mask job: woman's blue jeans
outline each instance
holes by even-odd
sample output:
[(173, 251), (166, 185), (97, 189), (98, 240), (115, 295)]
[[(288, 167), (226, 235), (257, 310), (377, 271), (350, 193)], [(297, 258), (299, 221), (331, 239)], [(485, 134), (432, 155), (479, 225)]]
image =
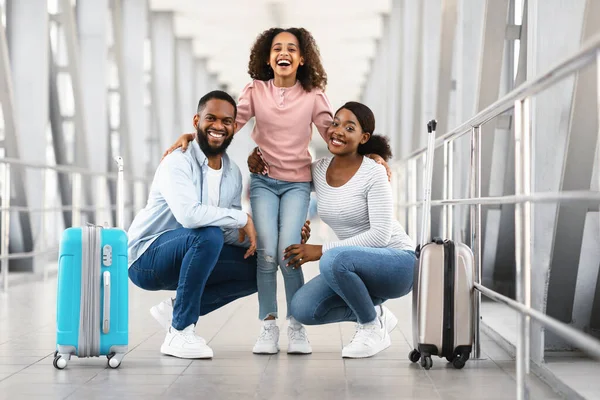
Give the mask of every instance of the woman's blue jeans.
[(282, 272), (286, 293), (288, 316), (292, 297), (305, 282), (301, 268), (295, 269), (286, 266), (288, 260), (283, 260), (283, 252), (285, 248), (293, 244), (299, 244), (301, 240), (301, 230), (306, 220), (310, 198), (310, 182), (289, 182), (277, 180), (264, 175), (252, 174), (250, 186), (250, 195), (253, 218), (257, 233), (257, 282), (259, 305), (259, 319), (264, 319), (268, 316), (277, 317), (277, 270), (279, 265)]
[(307, 325), (316, 325), (347, 321), (366, 323), (374, 320), (377, 315), (374, 307), (389, 299), (402, 297), (411, 291), (413, 282), (413, 271), (416, 259), (414, 251), (385, 248), (371, 248), (351, 246), (334, 248), (324, 253), (320, 261), (320, 274), (302, 287), (296, 294), (291, 305), (291, 314), (298, 321)]

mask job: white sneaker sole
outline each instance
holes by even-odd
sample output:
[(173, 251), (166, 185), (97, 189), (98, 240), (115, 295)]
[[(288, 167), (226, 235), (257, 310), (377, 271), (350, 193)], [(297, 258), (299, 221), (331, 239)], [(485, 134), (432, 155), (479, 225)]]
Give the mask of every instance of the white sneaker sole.
[(187, 349), (181, 349), (173, 348), (167, 345), (163, 344), (160, 350), (162, 354), (168, 355), (179, 358), (190, 359), (208, 359), (213, 358), (213, 353), (212, 349), (208, 348), (204, 350), (200, 351), (196, 351)]
[(167, 331), (171, 325), (171, 320), (162, 313), (159, 311), (158, 306), (153, 306), (150, 310), (150, 312), (154, 319)]
[(371, 357), (390, 347), (391, 341), (389, 334), (385, 335), (384, 339), (375, 346), (369, 349), (365, 349), (364, 351), (358, 351), (346, 350), (346, 347), (342, 351), (342, 358), (350, 358), (354, 359), (367, 358)]
[(277, 354), (280, 350), (278, 345), (273, 346), (269, 345), (255, 345), (253, 349), (253, 353), (256, 354)]
[(288, 348), (287, 353), (290, 354), (312, 354), (312, 349), (310, 345), (289, 345)]

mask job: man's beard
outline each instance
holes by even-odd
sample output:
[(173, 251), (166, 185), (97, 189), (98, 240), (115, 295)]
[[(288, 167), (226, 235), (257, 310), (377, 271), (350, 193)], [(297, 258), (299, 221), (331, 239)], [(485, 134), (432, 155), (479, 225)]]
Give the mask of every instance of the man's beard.
[(225, 138), (222, 144), (216, 148), (211, 146), (208, 141), (207, 133), (203, 131), (199, 128), (197, 128), (197, 140), (200, 147), (204, 154), (208, 156), (212, 156), (216, 155), (223, 154), (227, 148), (230, 144), (233, 138), (233, 134), (230, 138)]

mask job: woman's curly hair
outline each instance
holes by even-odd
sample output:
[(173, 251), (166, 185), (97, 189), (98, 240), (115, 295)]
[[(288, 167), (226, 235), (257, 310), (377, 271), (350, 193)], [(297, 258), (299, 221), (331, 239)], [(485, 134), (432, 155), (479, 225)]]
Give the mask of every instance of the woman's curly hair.
[(297, 39), (299, 43), (301, 56), (304, 58), (304, 65), (299, 66), (297, 73), (297, 78), (305, 91), (309, 92), (315, 88), (325, 89), (327, 82), (327, 76), (322, 65), (318, 47), (312, 35), (305, 28), (290, 28), (286, 29), (278, 28), (272, 28), (265, 31), (258, 36), (251, 50), (250, 59), (248, 66), (248, 72), (252, 79), (266, 81), (274, 78), (274, 74), (272, 69), (268, 62), (270, 55), (272, 42), (276, 35), (283, 32), (287, 32), (293, 34)]
[(345, 109), (353, 113), (360, 125), (361, 129), (371, 135), (367, 142), (358, 146), (357, 151), (360, 155), (372, 154), (376, 154), (383, 158), (387, 163), (393, 155), (388, 138), (382, 135), (374, 134), (375, 128), (375, 116), (371, 109), (367, 106), (358, 102), (350, 101), (345, 104), (336, 111), (336, 115), (340, 110)]

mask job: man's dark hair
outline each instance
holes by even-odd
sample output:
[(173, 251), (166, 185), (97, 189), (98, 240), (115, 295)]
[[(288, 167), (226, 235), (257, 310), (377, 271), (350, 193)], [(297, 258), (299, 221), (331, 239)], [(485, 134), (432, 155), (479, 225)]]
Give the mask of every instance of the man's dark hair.
[(237, 116), (237, 106), (235, 100), (227, 93), (221, 90), (214, 90), (204, 95), (199, 101), (197, 109), (197, 112), (199, 115), (204, 108), (207, 102), (214, 99), (223, 100), (229, 102), (233, 106), (234, 110), (234, 118), (238, 117)]

